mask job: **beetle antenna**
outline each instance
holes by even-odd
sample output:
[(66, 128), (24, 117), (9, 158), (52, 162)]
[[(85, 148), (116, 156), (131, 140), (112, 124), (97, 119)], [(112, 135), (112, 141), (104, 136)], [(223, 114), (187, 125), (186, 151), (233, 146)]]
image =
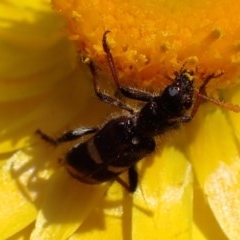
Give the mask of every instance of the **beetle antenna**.
[(240, 106), (238, 105), (227, 102), (222, 101), (218, 99), (212, 98), (209, 97), (198, 92), (197, 94), (200, 98), (208, 101), (214, 104), (223, 108), (237, 113), (240, 112)]
[(214, 78), (217, 78), (223, 75), (225, 73), (222, 71), (219, 73), (214, 73), (207, 75), (204, 81), (200, 87), (199, 90), (195, 90), (196, 92), (197, 97), (192, 111), (191, 116), (193, 117), (197, 111), (197, 110), (199, 106), (203, 100), (206, 100), (216, 105), (226, 109), (238, 113), (236, 112), (240, 112), (240, 107), (239, 105), (235, 105), (231, 103), (225, 102), (218, 99), (212, 98), (207, 96), (206, 91), (206, 87), (210, 80)]

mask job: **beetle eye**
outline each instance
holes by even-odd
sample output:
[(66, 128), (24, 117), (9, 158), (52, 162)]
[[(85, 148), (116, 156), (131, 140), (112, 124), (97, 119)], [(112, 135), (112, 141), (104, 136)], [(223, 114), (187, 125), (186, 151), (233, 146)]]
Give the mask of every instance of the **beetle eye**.
[(170, 96), (175, 96), (177, 93), (178, 95), (179, 89), (178, 87), (171, 87), (170, 86), (169, 91)]

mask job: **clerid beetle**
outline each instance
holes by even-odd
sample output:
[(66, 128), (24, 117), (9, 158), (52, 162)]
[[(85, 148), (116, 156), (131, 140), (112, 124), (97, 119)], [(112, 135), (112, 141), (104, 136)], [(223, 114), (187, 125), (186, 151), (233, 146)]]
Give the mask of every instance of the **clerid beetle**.
[[(135, 164), (149, 154), (155, 150), (155, 136), (161, 135), (170, 130), (179, 126), (183, 123), (190, 121), (196, 112), (200, 103), (204, 98), (208, 98), (205, 93), (206, 86), (211, 79), (218, 77), (223, 73), (207, 75), (197, 93), (195, 90), (194, 85), (193, 73), (183, 67), (175, 76), (173, 82), (164, 89), (162, 93), (155, 95), (151, 93), (128, 87), (124, 87), (120, 85), (118, 75), (113, 57), (107, 44), (107, 35), (110, 31), (106, 31), (103, 35), (102, 43), (113, 79), (119, 92), (125, 97), (145, 103), (142, 108), (138, 111), (128, 105), (120, 98), (108, 95), (100, 90), (98, 83), (98, 79), (96, 69), (90, 60), (89, 67), (93, 77), (93, 82), (95, 93), (100, 100), (126, 110), (127, 113), (111, 119), (100, 127), (80, 128), (67, 132), (55, 140), (41, 131), (37, 130), (42, 139), (54, 145), (77, 139), (89, 134), (93, 134), (87, 141), (78, 143), (70, 149), (66, 155), (66, 160), (65, 164), (66, 168), (71, 175), (82, 182), (89, 184), (98, 184), (107, 181), (117, 180), (122, 185), (130, 192), (134, 192), (137, 186), (138, 180), (138, 175), (135, 169)], [(129, 182), (125, 183), (118, 175), (126, 171), (128, 172)]]

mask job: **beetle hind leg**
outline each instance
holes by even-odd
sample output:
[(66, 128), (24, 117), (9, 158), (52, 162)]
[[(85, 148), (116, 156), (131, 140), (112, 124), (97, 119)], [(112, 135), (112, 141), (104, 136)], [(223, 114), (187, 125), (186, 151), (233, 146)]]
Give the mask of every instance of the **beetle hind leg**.
[(135, 166), (131, 166), (128, 171), (128, 183), (126, 183), (123, 179), (118, 176), (116, 179), (117, 182), (124, 188), (129, 192), (131, 193), (135, 192), (136, 189), (138, 184), (138, 174), (136, 170)]

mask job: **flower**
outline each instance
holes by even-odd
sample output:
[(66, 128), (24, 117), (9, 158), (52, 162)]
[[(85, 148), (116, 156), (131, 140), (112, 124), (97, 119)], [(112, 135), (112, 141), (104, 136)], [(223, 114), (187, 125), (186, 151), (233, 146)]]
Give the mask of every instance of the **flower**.
[[(116, 0), (112, 1), (83, 1), (61, 0), (53, 1), (53, 5), (65, 18), (68, 24), (66, 29), (62, 18), (50, 9), (50, 3), (45, 0), (18, 3), (9, 0), (0, 4), (1, 12), (5, 12), (0, 19), (1, 47), (0, 87), (1, 131), (0, 142), (2, 157), (0, 173), (1, 225), (0, 235), (2, 239), (10, 238), (45, 239), (142, 239), (238, 239), (240, 212), (238, 208), (240, 198), (239, 189), (239, 157), (238, 148), (240, 132), (238, 114), (216, 106), (209, 102), (200, 106), (193, 120), (175, 132), (170, 131), (167, 136), (161, 136), (155, 153), (138, 164), (140, 179), (139, 187), (133, 195), (129, 194), (117, 183), (92, 186), (78, 182), (67, 174), (57, 159), (62, 159), (72, 143), (67, 143), (57, 148), (50, 146), (36, 135), (35, 131), (39, 129), (51, 136), (57, 136), (67, 129), (71, 129), (77, 126), (94, 126), (106, 120), (106, 115), (116, 110), (108, 106), (104, 105), (93, 96), (91, 76), (87, 67), (80, 63), (79, 56), (91, 59), (97, 67), (101, 76), (105, 78), (109, 71), (105, 54), (102, 48), (102, 36), (105, 30), (110, 30), (107, 41), (113, 55), (122, 84), (150, 90), (162, 89), (170, 82), (169, 78), (184, 65), (194, 70), (197, 66), (196, 77), (196, 86), (200, 86), (203, 75), (224, 69), (224, 75), (211, 81), (207, 90), (211, 96), (224, 98), (229, 102), (240, 103), (238, 91), (239, 59), (239, 18), (238, 11), (239, 3), (232, 1), (201, 1), (173, 1), (124, 2)], [(68, 31), (69, 42), (64, 33), (64, 29)]]

